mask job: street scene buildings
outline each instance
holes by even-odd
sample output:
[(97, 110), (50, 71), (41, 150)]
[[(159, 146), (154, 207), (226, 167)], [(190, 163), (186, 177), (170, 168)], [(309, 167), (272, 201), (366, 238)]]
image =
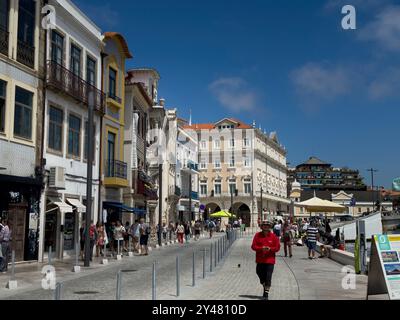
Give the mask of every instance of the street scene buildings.
[[(340, 167), (313, 156), (298, 164), (288, 163), (292, 150), (308, 154), (302, 149), (309, 142), (296, 137), (302, 127), (314, 127), (317, 122), (298, 121), (296, 131), (287, 132), (289, 115), (278, 121), (278, 113), (268, 117), (255, 111), (261, 96), (270, 92), (254, 92), (241, 77), (222, 77), (210, 83), (190, 70), (179, 70), (160, 49), (160, 61), (149, 55), (150, 65), (138, 66), (135, 53), (150, 45), (138, 43), (126, 25), (123, 32), (103, 28), (114, 24), (93, 19), (72, 0), (0, 0), (0, 272), (6, 274), (11, 265), (13, 278), (16, 264), (21, 267), (22, 288), (33, 288), (40, 282), (37, 270), (40, 266), (57, 266), (63, 280), (73, 284), (65, 290), (67, 297), (74, 298), (82, 292), (92, 298), (106, 299), (109, 293), (120, 298), (122, 288), (116, 289), (108, 273), (137, 272), (125, 281), (139, 290), (124, 293), (129, 298), (142, 298), (147, 289), (152, 255), (158, 259), (153, 268), (152, 281), (159, 263), (162, 298), (170, 298), (172, 264), (179, 271), (179, 258), (186, 269), (192, 263), (192, 286), (196, 287), (196, 268), (202, 268), (204, 281), (199, 290), (187, 296), (193, 299), (210, 298), (251, 299), (258, 293), (253, 289), (263, 283), (263, 298), (268, 297), (270, 286), (254, 277), (254, 256), (261, 265), (277, 264), (280, 268), (275, 275), (279, 284), (271, 291), (273, 298), (301, 299), (337, 296), (358, 299), (367, 291), (366, 256), (370, 254), (375, 234), (399, 233), (400, 179), (393, 181), (393, 192), (373, 183), (376, 169)], [(208, 106), (215, 102), (198, 102), (193, 91), (170, 80), (171, 69), (189, 82), (202, 81), (223, 108), (214, 114), (206, 112), (196, 119), (188, 106), (194, 101)], [(329, 97), (335, 80), (311, 63), (302, 77), (303, 67), (289, 77), (306, 93), (310, 75), (327, 75), (329, 85), (312, 85)], [(356, 265), (363, 291), (341, 295), (341, 272), (343, 265)], [(48, 298), (51, 294), (35, 287), (30, 294), (21, 290), (14, 298)], [(398, 264), (385, 266), (388, 273), (397, 273), (400, 251), (388, 251), (384, 256)], [(80, 262), (89, 263), (88, 252), (93, 267), (82, 282)], [(12, 289), (16, 280), (0, 278), (0, 288)], [(317, 144), (310, 146), (311, 153), (328, 151)], [(218, 68), (210, 64), (206, 69), (209, 74), (220, 74)], [(214, 284), (205, 281), (207, 273), (214, 273)], [(14, 297), (0, 290), (0, 299)], [(364, 177), (363, 172), (371, 172), (371, 184)], [(255, 68), (247, 62), (243, 74)], [(89, 283), (94, 291), (80, 290)], [(339, 95), (346, 90), (340, 88), (332, 91)], [(313, 261), (316, 251), (323, 260)], [(170, 69), (161, 67), (163, 58)], [(221, 289), (211, 290), (219, 281)], [(329, 276), (319, 276), (322, 268)], [(181, 278), (189, 282), (187, 271)], [(100, 8), (102, 18), (107, 10)], [(349, 154), (339, 148), (335, 152)], [(181, 101), (173, 95), (179, 92)]]

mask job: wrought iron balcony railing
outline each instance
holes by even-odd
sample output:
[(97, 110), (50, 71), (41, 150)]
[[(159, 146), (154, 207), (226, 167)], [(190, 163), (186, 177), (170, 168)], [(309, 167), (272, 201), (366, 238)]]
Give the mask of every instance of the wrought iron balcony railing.
[(115, 160), (107, 160), (106, 177), (109, 178), (116, 178), (127, 179), (127, 163), (121, 161)]
[(9, 41), (9, 32), (0, 28), (0, 53), (5, 54), (3, 55), (8, 55)]
[(34, 68), (34, 61), (35, 47), (32, 46), (22, 41), (18, 40), (17, 47), (17, 61), (31, 68)]
[(88, 106), (89, 100), (89, 93), (93, 92), (93, 98), (94, 109), (100, 112), (104, 113), (105, 109), (105, 105), (106, 101), (104, 92), (98, 89), (69, 70), (54, 61), (47, 61), (47, 72), (46, 79), (47, 85), (52, 87), (57, 90), (60, 90), (84, 104)]

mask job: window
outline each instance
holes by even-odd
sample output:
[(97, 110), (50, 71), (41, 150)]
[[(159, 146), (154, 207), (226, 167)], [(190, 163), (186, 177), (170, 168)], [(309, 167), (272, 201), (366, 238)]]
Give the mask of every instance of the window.
[(108, 132), (107, 149), (107, 153), (108, 157), (107, 158), (107, 175), (108, 177), (112, 177), (114, 176), (114, 172), (115, 152), (115, 148), (116, 136), (114, 133)]
[(114, 99), (116, 96), (116, 88), (117, 70), (116, 72), (113, 68), (109, 68), (109, 97)]
[[(84, 155), (84, 156), (85, 161), (88, 157), (89, 135), (88, 128), (88, 121), (85, 121), (85, 125), (84, 129), (85, 131), (85, 135)], [(95, 142), (94, 136), (95, 138), (96, 127), (94, 123), (93, 130), (93, 139), (91, 144), (93, 147), (92, 151), (93, 163), (95, 160), (95, 145), (94, 140)]]
[[(8, 31), (8, 27), (9, 7), (9, 0), (0, 0), (0, 29), (4, 31)], [(8, 51), (8, 46), (7, 48), (7, 53)]]
[(206, 160), (205, 158), (202, 158), (200, 164), (200, 169), (207, 169), (207, 165)]
[(68, 146), (68, 154), (77, 157), (79, 157), (80, 153), (80, 139), (81, 125), (81, 121), (78, 117), (71, 115), (69, 115), (69, 125)]
[(220, 195), (221, 193), (221, 180), (216, 180), (215, 183), (214, 187), (215, 195)]
[(220, 140), (215, 140), (214, 143), (214, 148), (216, 149), (220, 149)]
[(15, 102), (14, 127), (14, 135), (17, 136), (28, 139), (32, 139), (32, 123), (33, 93), (25, 90), (19, 87), (16, 87)]
[(244, 193), (247, 194), (251, 194), (251, 181), (249, 180), (245, 180), (244, 183)]
[(96, 61), (93, 59), (89, 57), (87, 57), (87, 64), (86, 66), (87, 70), (87, 74), (86, 79), (89, 84), (93, 86), (96, 86)]
[(53, 30), (52, 32), (51, 51), (51, 55), (52, 61), (56, 62), (57, 64), (62, 65), (63, 63), (64, 42), (64, 38), (57, 32)]
[(77, 76), (80, 76), (81, 74), (81, 49), (76, 46), (72, 44), (71, 47), (71, 54), (70, 71)]
[(33, 47), (34, 41), (35, 19), (35, 7), (36, 1), (30, 0), (20, 0), (19, 3), (18, 29), (18, 41), (22, 42), (28, 46)]
[(250, 147), (250, 142), (249, 138), (244, 138), (243, 145), (244, 143), (244, 147)]
[(251, 164), (250, 157), (244, 157), (243, 164), (244, 162), (244, 167), (251, 167)]
[(0, 80), (0, 132), (4, 132), (5, 130), (5, 113), (6, 93), (7, 83), (4, 81)]
[(234, 156), (231, 156), (230, 159), (229, 163), (229, 167), (235, 167), (235, 160)]
[(230, 139), (229, 146), (230, 148), (234, 148), (235, 146), (235, 140), (234, 139)]
[(214, 168), (218, 169), (221, 168), (221, 164), (220, 159), (216, 159), (214, 163)]
[(207, 147), (206, 141), (204, 140), (203, 139), (200, 143), (200, 149), (205, 150)]
[(48, 147), (53, 150), (59, 151), (61, 152), (62, 150), (63, 124), (63, 111), (59, 109), (54, 107), (50, 107), (49, 116), (49, 128)]
[(229, 184), (229, 190), (230, 194), (231, 194), (235, 195), (236, 191), (236, 184), (235, 180), (230, 179)]
[(208, 195), (207, 194), (207, 183), (201, 183), (200, 186), (200, 194), (204, 196)]

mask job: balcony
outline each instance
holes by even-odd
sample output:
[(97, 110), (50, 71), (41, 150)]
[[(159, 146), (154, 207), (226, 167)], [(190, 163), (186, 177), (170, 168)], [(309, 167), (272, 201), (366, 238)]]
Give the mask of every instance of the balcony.
[(17, 61), (31, 68), (34, 68), (34, 61), (35, 47), (32, 46), (22, 41), (18, 40), (17, 47)]
[(105, 95), (102, 91), (98, 89), (70, 71), (61, 65), (53, 61), (47, 61), (47, 69), (46, 82), (48, 86), (61, 91), (87, 106), (88, 102), (89, 92), (94, 92), (94, 109), (99, 112), (104, 113), (105, 107)]
[(0, 28), (0, 53), (8, 56), (9, 40), (9, 32)]
[[(197, 192), (192, 191), (191, 194), (191, 199), (194, 200), (199, 200), (199, 193)], [(189, 199), (189, 195), (187, 192), (185, 195), (184, 193), (181, 197), (181, 199)]]
[(115, 160), (107, 160), (106, 164), (107, 164), (106, 168), (104, 184), (109, 187), (126, 187), (128, 186), (127, 175), (127, 164), (121, 161)]
[(110, 100), (111, 99), (115, 101), (119, 104), (123, 103), (122, 102), (122, 99), (114, 94), (110, 93), (109, 92), (107, 96)]

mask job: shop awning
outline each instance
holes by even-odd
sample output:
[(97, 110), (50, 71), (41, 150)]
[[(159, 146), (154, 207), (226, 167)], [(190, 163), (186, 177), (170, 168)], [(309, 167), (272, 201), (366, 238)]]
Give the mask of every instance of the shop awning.
[(113, 202), (104, 202), (103, 205), (104, 208), (113, 208), (120, 209), (121, 211), (134, 213), (135, 214), (145, 214), (146, 212), (144, 209), (132, 208), (125, 205), (121, 203)]
[[(72, 206), (69, 205), (63, 201), (59, 198), (56, 198), (50, 197), (47, 199), (51, 202), (48, 204), (53, 205), (54, 205), (58, 207), (61, 213), (66, 213), (73, 212), (73, 210)], [(53, 210), (49, 210), (47, 212), (51, 211)]]
[(66, 201), (74, 207), (76, 207), (77, 211), (81, 213), (85, 213), (86, 211), (86, 206), (85, 206), (78, 200), (77, 199), (73, 199), (67, 198)]

